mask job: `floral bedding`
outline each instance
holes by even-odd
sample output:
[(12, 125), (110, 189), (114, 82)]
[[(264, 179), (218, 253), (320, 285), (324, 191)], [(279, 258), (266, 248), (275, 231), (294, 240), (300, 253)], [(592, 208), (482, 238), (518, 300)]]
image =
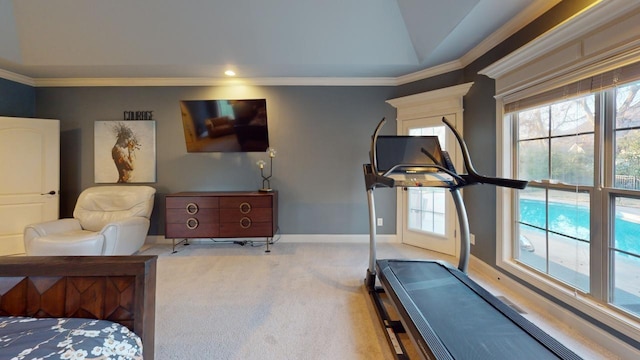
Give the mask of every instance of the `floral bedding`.
[(119, 324), (104, 320), (99, 320), (75, 318), (37, 318), (15, 317), (0, 317), (0, 359), (15, 360), (31, 360), (60, 359), (79, 360), (84, 359), (109, 360), (143, 360), (141, 339), (127, 328)]

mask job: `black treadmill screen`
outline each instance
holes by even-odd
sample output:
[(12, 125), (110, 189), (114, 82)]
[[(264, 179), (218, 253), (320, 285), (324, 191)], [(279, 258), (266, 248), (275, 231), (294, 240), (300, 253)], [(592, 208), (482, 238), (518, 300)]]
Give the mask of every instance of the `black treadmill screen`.
[[(432, 165), (444, 166), (442, 156), (440, 145), (437, 136), (378, 136), (376, 144), (376, 168), (378, 172), (385, 172), (399, 164), (411, 165), (411, 168), (398, 169), (398, 171), (409, 170), (413, 171), (420, 170), (416, 168)], [(423, 171), (430, 171), (426, 167)], [(425, 150), (429, 155), (425, 154)], [(430, 170), (435, 172), (435, 169)]]

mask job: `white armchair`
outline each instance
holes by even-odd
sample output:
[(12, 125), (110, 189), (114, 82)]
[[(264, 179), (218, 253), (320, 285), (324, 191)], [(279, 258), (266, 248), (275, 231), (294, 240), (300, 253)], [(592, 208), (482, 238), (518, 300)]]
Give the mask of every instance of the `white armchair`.
[(140, 249), (144, 243), (150, 224), (149, 219), (153, 209), (155, 189), (148, 186), (99, 186), (86, 189), (79, 195), (73, 214), (73, 218), (61, 219), (43, 223), (28, 225), (24, 231), (24, 242), (27, 255), (34, 256), (71, 255), (131, 255)]

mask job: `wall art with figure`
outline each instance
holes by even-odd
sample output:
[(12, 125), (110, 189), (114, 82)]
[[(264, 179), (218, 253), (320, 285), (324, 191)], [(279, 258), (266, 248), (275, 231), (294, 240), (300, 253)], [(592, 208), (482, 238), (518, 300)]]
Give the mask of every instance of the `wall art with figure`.
[(155, 121), (137, 120), (139, 121), (95, 121), (94, 128), (94, 154), (95, 162), (94, 169), (95, 183), (150, 183), (156, 181), (156, 160)]

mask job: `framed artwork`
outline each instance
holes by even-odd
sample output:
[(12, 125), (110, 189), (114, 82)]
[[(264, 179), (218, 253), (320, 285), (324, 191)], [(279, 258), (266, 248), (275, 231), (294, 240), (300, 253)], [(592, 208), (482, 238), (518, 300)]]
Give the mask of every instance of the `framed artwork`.
[(149, 183), (156, 182), (156, 141), (155, 120), (137, 120), (135, 121), (95, 121), (94, 128), (94, 171), (95, 183)]

